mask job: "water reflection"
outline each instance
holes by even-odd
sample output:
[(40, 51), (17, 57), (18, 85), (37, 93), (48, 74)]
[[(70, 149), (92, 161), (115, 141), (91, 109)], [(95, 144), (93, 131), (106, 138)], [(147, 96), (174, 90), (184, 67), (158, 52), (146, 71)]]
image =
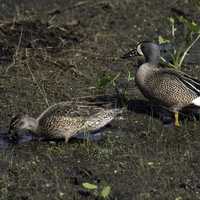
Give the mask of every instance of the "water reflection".
[(18, 139), (14, 141), (9, 137), (8, 133), (8, 129), (4, 128), (0, 128), (0, 149), (5, 149), (15, 144), (20, 144), (34, 140), (34, 139), (31, 133), (26, 132), (25, 134), (21, 134), (21, 135)]
[[(8, 129), (2, 128), (0, 128), (0, 150), (5, 149), (12, 146), (17, 144), (21, 144), (33, 141), (50, 141), (49, 139), (47, 140), (45, 138), (39, 137), (35, 137), (31, 132), (20, 130), (20, 134), (19, 132), (18, 137), (16, 140), (14, 140), (10, 138), (8, 133)], [(100, 140), (105, 136), (105, 132), (103, 132), (104, 128), (101, 129), (91, 134), (84, 133), (82, 132), (78, 133), (71, 138), (70, 140), (87, 140), (91, 141), (96, 142)], [(61, 140), (59, 140), (55, 140), (58, 142)], [(63, 142), (65, 140), (63, 139), (62, 139)]]

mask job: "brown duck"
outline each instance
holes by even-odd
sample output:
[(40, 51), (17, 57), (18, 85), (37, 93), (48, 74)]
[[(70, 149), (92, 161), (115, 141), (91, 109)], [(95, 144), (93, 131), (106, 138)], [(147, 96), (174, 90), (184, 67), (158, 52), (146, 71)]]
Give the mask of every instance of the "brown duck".
[(113, 120), (117, 115), (117, 114), (121, 113), (121, 109), (114, 108), (108, 109), (92, 105), (83, 104), (71, 102), (61, 102), (51, 106), (44, 111), (37, 119), (33, 118), (27, 115), (18, 115), (11, 120), (9, 132), (10, 136), (16, 138), (21, 130), (32, 131), (33, 135), (47, 139), (65, 139), (65, 142), (68, 142), (69, 138), (79, 133), (89, 133), (97, 131), (105, 126)]

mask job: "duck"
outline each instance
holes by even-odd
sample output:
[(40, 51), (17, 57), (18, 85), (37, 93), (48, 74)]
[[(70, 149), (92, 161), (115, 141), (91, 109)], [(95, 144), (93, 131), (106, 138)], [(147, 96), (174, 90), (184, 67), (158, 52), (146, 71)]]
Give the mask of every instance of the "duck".
[(183, 72), (170, 68), (161, 68), (160, 64), (160, 49), (159, 45), (153, 42), (149, 41), (145, 41), (139, 43), (135, 48), (131, 50), (122, 56), (123, 59), (139, 56), (144, 56), (145, 60), (142, 64), (138, 66), (136, 73), (135, 82), (139, 89), (146, 98), (153, 102), (162, 106), (166, 108), (174, 114), (175, 118), (175, 126), (180, 128), (179, 115), (179, 111), (186, 107), (191, 106), (200, 107), (200, 80), (197, 79)]
[(35, 137), (51, 140), (64, 139), (66, 143), (72, 137), (79, 134), (84, 133), (92, 133), (97, 131), (104, 127), (112, 121), (118, 114), (123, 111), (119, 108), (105, 108), (93, 105), (86, 104), (74, 102), (59, 102), (49, 107), (45, 110), (36, 118), (31, 117), (27, 114), (18, 114), (12, 118), (10, 124), (8, 134), (11, 138), (15, 139), (19, 138), (20, 134), (25, 133), (29, 130)]

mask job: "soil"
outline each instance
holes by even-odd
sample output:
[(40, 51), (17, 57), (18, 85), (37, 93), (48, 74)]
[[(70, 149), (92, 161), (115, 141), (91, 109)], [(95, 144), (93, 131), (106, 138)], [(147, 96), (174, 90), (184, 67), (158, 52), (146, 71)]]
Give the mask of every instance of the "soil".
[[(45, 109), (54, 103), (84, 97), (100, 95), (105, 96), (116, 96), (115, 84), (126, 85), (126, 94), (129, 101), (129, 110), (120, 117), (116, 118), (104, 131), (106, 135), (103, 140), (96, 142), (72, 140), (67, 144), (63, 143), (30, 141), (19, 144), (8, 145), (0, 150), (0, 199), (13, 199), (20, 200), (39, 199), (101, 199), (100, 192), (106, 186), (111, 186), (111, 192), (108, 199), (118, 200), (145, 199), (161, 200), (168, 199), (200, 199), (200, 149), (199, 120), (183, 115), (180, 128), (165, 126), (157, 106), (153, 105), (146, 100), (135, 85), (134, 80), (128, 80), (129, 74), (134, 77), (137, 60), (127, 61), (120, 59), (121, 55), (142, 40), (157, 40), (159, 35), (169, 35), (168, 17), (177, 15), (178, 11), (191, 19), (199, 20), (199, 9), (193, 1), (157, 0), (150, 1), (142, 0), (108, 0), (104, 1), (90, 0), (42, 0), (38, 1), (14, 0), (1, 0), (0, 7), (0, 105), (0, 133), (5, 136), (11, 117), (19, 113), (27, 113), (35, 118)], [(200, 69), (198, 65), (182, 67), (182, 70), (200, 79)], [(81, 185), (85, 182), (98, 185), (98, 190), (88, 190)]]

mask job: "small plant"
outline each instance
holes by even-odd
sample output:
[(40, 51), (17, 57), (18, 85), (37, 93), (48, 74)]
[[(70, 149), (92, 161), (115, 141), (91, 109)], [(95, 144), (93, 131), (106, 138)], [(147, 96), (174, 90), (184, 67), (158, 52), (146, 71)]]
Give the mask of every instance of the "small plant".
[(120, 74), (119, 72), (117, 75), (112, 75), (108, 73), (104, 73), (102, 74), (101, 74), (97, 80), (97, 84), (96, 82), (97, 88), (100, 88), (98, 89), (102, 88), (101, 89), (107, 87), (108, 85), (115, 86), (116, 84), (116, 80), (119, 78)]
[(84, 182), (83, 184), (82, 182), (82, 187), (87, 190), (91, 192), (92, 192), (92, 194), (96, 197), (100, 198), (101, 199), (108, 199), (110, 195), (111, 191), (111, 187), (109, 185), (105, 185), (99, 186), (95, 184), (86, 182)]
[(171, 34), (170, 38), (167, 38), (167, 39), (161, 36), (159, 36), (158, 40), (160, 45), (168, 43), (170, 43), (173, 45), (174, 45), (178, 37), (176, 36), (176, 32), (178, 32), (176, 25), (177, 22), (181, 23), (184, 26), (185, 34), (183, 34), (183, 36), (181, 44), (179, 47), (173, 48), (173, 50), (171, 54), (171, 60), (170, 62), (165, 59), (166, 58), (161, 57), (161, 60), (169, 66), (177, 69), (181, 69), (181, 67), (185, 58), (189, 51), (198, 40), (199, 40), (200, 36), (200, 25), (193, 21), (191, 21), (182, 16), (176, 18), (170, 17), (169, 20), (171, 28)]
[(134, 80), (135, 78), (133, 75), (132, 77), (130, 71), (128, 71), (128, 77), (127, 78), (128, 82)]

